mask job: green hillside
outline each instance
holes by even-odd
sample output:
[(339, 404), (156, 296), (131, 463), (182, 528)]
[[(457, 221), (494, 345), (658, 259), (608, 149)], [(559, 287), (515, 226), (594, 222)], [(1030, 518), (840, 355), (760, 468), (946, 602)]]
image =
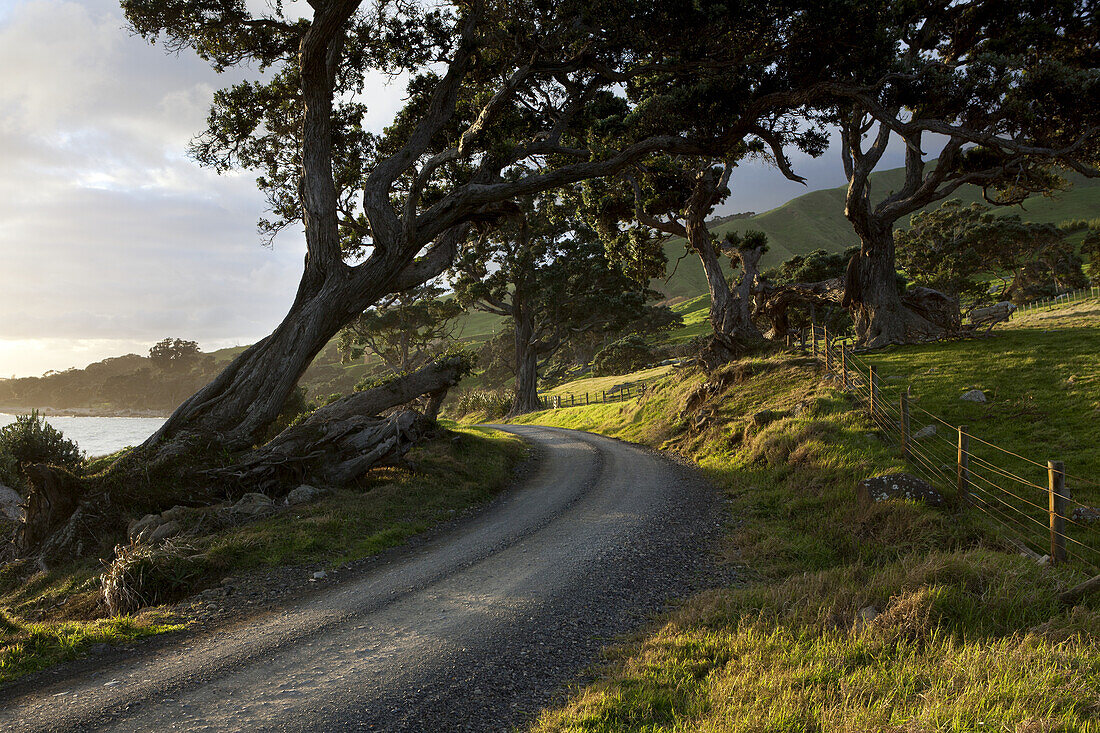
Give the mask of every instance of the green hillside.
[[(771, 210), (749, 218), (733, 220), (716, 226), (713, 231), (721, 235), (731, 230), (742, 232), (753, 229), (765, 232), (769, 238), (769, 251), (761, 263), (766, 267), (774, 266), (796, 254), (804, 254), (816, 249), (839, 251), (858, 244), (858, 240), (843, 213), (845, 186), (809, 192)], [(1018, 214), (1025, 220), (1041, 223), (1059, 223), (1068, 219), (1089, 219), (1100, 215), (1100, 181), (1073, 174), (1070, 178), (1073, 188), (1050, 197), (1037, 196), (1029, 198), (1022, 207), (999, 207), (1006, 214)], [(685, 257), (676, 265), (685, 252), (683, 239), (675, 238), (664, 245), (672, 275), (665, 281), (654, 281), (654, 288), (671, 298), (691, 298), (708, 291), (703, 271), (697, 257)], [(872, 174), (873, 191), (881, 197), (902, 186), (904, 172), (901, 167)], [(981, 201), (981, 189), (967, 185), (952, 196), (968, 203)], [(898, 228), (908, 227), (908, 217), (898, 221)], [(926, 208), (936, 209), (942, 202), (937, 202)]]

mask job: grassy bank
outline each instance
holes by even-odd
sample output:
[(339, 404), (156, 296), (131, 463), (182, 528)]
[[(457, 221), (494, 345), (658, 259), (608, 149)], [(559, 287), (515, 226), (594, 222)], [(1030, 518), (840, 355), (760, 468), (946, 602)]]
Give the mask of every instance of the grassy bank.
[[(413, 449), (408, 456), (410, 468), (374, 469), (352, 487), (331, 492), (318, 501), (284, 510), (272, 517), (216, 533), (186, 539), (189, 560), (178, 569), (178, 597), (216, 584), (224, 577), (267, 567), (290, 565), (334, 568), (381, 552), (492, 498), (510, 483), (515, 467), (526, 453), (523, 444), (512, 435), (475, 427), (455, 427), (454, 431)], [(136, 615), (108, 618), (101, 597), (99, 577), (104, 568), (95, 560), (42, 572), (19, 562), (6, 565), (0, 575), (0, 683), (84, 654), (95, 644), (124, 642), (149, 635), (184, 628), (188, 619), (170, 618), (165, 607), (150, 608)]]
[[(694, 460), (730, 500), (731, 528), (723, 554), (741, 569), (744, 583), (698, 595), (644, 636), (612, 649), (598, 681), (577, 691), (565, 706), (545, 712), (533, 728), (539, 731), (992, 731), (1096, 730), (1100, 719), (1100, 599), (1093, 596), (1071, 610), (1058, 605), (1057, 593), (1088, 576), (1080, 565), (1045, 568), (1015, 552), (984, 515), (898, 501), (864, 505), (856, 500), (854, 485), (863, 477), (907, 469), (852, 397), (832, 387), (800, 357), (776, 356), (737, 363), (710, 378), (680, 370), (661, 387), (627, 403), (565, 409), (526, 416), (525, 421), (591, 430), (673, 451)], [(873, 357), (898, 386), (912, 383), (923, 407), (982, 428), (1011, 451), (1064, 457), (1068, 465), (1088, 466), (1100, 434), (1095, 388), (1065, 386), (1070, 374), (1096, 376), (1094, 323), (1077, 323), (1072, 333), (1013, 330), (986, 340), (892, 350)], [(1050, 416), (1011, 417), (1030, 401), (1049, 405), (1066, 429), (1049, 431)], [(992, 395), (984, 407), (960, 403), (959, 393), (974, 382)]]

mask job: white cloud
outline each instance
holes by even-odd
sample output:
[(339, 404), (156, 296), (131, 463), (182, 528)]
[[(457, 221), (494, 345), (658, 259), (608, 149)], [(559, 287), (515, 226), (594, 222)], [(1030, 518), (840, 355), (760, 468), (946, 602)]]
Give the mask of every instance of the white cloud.
[(213, 91), (234, 79), (216, 74), (194, 56), (166, 56), (162, 49), (127, 34), (117, 3), (33, 0), (13, 6), (0, 19), (0, 65), (20, 72), (7, 75), (0, 87), (0, 298), (0, 374), (30, 374), (102, 358), (122, 348), (144, 352), (149, 343), (168, 335), (197, 339), (207, 348), (259, 338), (271, 330), (291, 303), (301, 267), (301, 239), (288, 232), (273, 250), (262, 248), (254, 227), (265, 206), (249, 175), (219, 177), (186, 158), (187, 142), (202, 129)]

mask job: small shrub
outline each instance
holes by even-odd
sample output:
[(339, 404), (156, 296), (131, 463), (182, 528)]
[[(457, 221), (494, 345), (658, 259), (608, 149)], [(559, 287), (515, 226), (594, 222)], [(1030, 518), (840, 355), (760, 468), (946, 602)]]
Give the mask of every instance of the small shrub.
[(47, 463), (62, 466), (78, 474), (84, 463), (84, 455), (73, 441), (65, 438), (61, 432), (52, 426), (35, 410), (28, 414), (17, 416), (15, 422), (0, 429), (0, 482), (18, 485), (23, 483), (22, 467), (35, 463)]
[(212, 569), (212, 563), (209, 558), (183, 543), (170, 540), (156, 546), (130, 544), (115, 547), (115, 557), (101, 577), (101, 586), (104, 602), (112, 615), (130, 614), (146, 606), (153, 606), (182, 598), (195, 588)]
[(623, 338), (607, 346), (595, 355), (592, 365), (592, 375), (597, 376), (611, 376), (631, 373), (652, 363), (657, 357), (653, 348), (642, 338), (636, 335), (631, 335)]

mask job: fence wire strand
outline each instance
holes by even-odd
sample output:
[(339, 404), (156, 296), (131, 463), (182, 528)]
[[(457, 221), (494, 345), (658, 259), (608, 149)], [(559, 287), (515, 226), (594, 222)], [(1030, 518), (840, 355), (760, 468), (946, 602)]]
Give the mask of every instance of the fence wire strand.
[[(959, 479), (951, 469), (959, 465), (958, 444), (937, 432), (932, 434), (934, 441), (923, 443), (905, 435), (897, 395), (887, 399), (880, 378), (872, 384), (870, 365), (841, 340), (823, 339), (825, 331), (814, 326), (810, 331), (804, 352), (813, 354), (813, 337), (818, 337), (817, 359), (829, 367), (828, 371), (837, 375), (846, 372), (846, 389), (858, 399), (874, 406), (869, 416), (890, 445), (901, 447), (913, 471), (930, 483), (950, 487)], [(1032, 525), (1042, 528), (1042, 537), (1060, 537), (1065, 554), (1095, 569), (1100, 567), (1082, 555), (1092, 553), (1100, 559), (1100, 550), (1081, 541), (1049, 525), (1049, 509), (1001, 485), (998, 481), (1009, 481), (1049, 495), (1050, 487), (1041, 485), (972, 452), (967, 449), (967, 487), (970, 505), (995, 522), (1024, 547), (1033, 544), (1045, 547), (1033, 537), (1039, 533)], [(910, 414), (922, 415), (954, 432), (960, 432), (977, 443), (1048, 472), (1048, 466), (959, 429), (941, 417), (925, 409), (910, 398), (909, 403)], [(1063, 478), (1084, 485), (1100, 487), (1100, 482), (1076, 476), (1062, 471)], [(1085, 531), (1092, 531), (1091, 527), (1068, 516), (1055, 514), (1067, 524)], [(1008, 497), (1040, 513), (1046, 521), (1041, 521), (1004, 497)], [(1067, 496), (1066, 502), (1087, 509), (1084, 504)]]

